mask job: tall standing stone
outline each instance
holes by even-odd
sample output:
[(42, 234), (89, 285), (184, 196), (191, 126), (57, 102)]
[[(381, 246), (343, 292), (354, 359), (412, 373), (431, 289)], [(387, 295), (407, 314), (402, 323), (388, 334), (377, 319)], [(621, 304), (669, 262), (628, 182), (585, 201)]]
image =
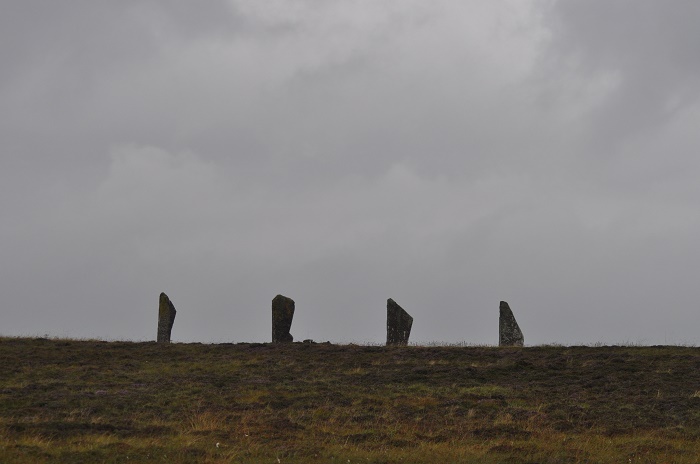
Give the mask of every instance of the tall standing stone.
[(158, 328), (157, 337), (157, 342), (168, 343), (171, 341), (171, 332), (174, 322), (176, 314), (176, 309), (168, 297), (165, 293), (161, 293), (159, 300)]
[(499, 331), (499, 346), (517, 346), (522, 347), (524, 343), (524, 337), (507, 302), (501, 300), (500, 304)]
[(293, 342), (293, 337), (290, 332), (295, 309), (295, 304), (293, 300), (282, 295), (277, 295), (272, 301), (272, 343), (289, 343)]
[(392, 299), (387, 299), (387, 345), (407, 345), (409, 338), (413, 320), (411, 316)]

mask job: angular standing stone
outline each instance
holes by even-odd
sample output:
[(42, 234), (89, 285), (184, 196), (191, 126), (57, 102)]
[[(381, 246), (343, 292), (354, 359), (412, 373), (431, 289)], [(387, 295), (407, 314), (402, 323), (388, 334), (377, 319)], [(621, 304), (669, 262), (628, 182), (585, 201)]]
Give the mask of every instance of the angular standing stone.
[(413, 320), (411, 316), (392, 299), (387, 299), (387, 345), (407, 345), (409, 338)]
[(524, 343), (524, 337), (507, 302), (501, 300), (500, 304), (499, 331), (499, 346), (517, 346), (522, 347)]
[(272, 301), (272, 343), (289, 343), (293, 342), (293, 337), (290, 332), (295, 309), (295, 304), (293, 300), (282, 295), (277, 295)]
[(168, 297), (165, 293), (161, 293), (159, 300), (158, 328), (157, 337), (157, 342), (161, 343), (169, 343), (171, 338), (171, 332), (174, 322), (176, 314), (176, 311), (174, 306)]

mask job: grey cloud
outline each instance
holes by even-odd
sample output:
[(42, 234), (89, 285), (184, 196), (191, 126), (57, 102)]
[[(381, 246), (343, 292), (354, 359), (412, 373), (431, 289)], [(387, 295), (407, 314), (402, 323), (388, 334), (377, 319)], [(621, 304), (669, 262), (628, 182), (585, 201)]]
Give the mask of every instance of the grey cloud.
[(611, 1), (556, 1), (549, 17), (553, 28), (551, 54), (565, 70), (568, 66), (572, 73), (582, 74), (586, 79), (603, 80), (606, 95), (591, 115), (595, 133), (591, 135), (601, 149), (641, 132), (655, 129), (672, 120), (678, 111), (697, 101), (700, 78), (700, 32), (694, 25), (700, 15), (700, 5), (692, 1), (658, 2), (651, 0), (636, 1), (620, 0)]
[[(671, 21), (687, 4), (626, 3), (513, 1), (343, 2), (233, 0), (203, 4), (135, 0), (117, 3), (51, 3), (40, 13), (35, 2), (18, 3), (4, 20), (0, 45), (0, 152), (0, 260), (0, 287), (3, 333), (153, 339), (158, 293), (166, 291), (178, 309), (173, 340), (269, 340), (269, 301), (279, 292), (296, 299), (298, 309), (292, 332), (298, 339), (381, 342), (386, 298), (392, 297), (414, 316), (413, 338), (420, 341), (496, 343), (498, 301), (509, 300), (528, 343), (554, 342), (695, 341), (692, 276), (699, 270), (693, 239), (698, 233), (697, 86), (692, 21)], [(658, 39), (646, 37), (650, 24), (659, 28)]]

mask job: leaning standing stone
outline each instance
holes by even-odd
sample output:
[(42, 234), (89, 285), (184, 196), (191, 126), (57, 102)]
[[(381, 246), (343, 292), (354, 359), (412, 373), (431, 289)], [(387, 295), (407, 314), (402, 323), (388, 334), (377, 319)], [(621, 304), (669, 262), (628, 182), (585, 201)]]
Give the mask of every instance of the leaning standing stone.
[(387, 299), (387, 345), (407, 345), (409, 338), (413, 320), (411, 316), (392, 299)]
[(176, 314), (176, 311), (174, 306), (168, 297), (165, 293), (161, 293), (159, 301), (158, 329), (157, 336), (157, 342), (161, 343), (169, 343), (171, 338), (171, 332), (174, 322)]
[(272, 301), (272, 343), (289, 343), (293, 342), (293, 337), (290, 332), (295, 309), (295, 304), (293, 300), (282, 295), (277, 295)]
[(501, 300), (500, 305), (499, 330), (499, 346), (517, 346), (522, 347), (524, 343), (524, 337), (507, 302)]

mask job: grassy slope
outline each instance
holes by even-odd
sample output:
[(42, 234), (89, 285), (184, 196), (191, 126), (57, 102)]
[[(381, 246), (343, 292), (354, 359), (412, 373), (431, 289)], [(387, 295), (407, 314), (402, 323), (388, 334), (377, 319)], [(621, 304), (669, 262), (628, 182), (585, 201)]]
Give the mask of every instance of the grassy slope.
[(201, 345), (0, 338), (0, 462), (254, 462), (279, 463), (336, 462), (698, 462), (700, 451), (700, 349), (678, 347), (538, 347), (518, 349), (475, 347), (415, 347), (393, 348), (364, 346), (239, 344)]

